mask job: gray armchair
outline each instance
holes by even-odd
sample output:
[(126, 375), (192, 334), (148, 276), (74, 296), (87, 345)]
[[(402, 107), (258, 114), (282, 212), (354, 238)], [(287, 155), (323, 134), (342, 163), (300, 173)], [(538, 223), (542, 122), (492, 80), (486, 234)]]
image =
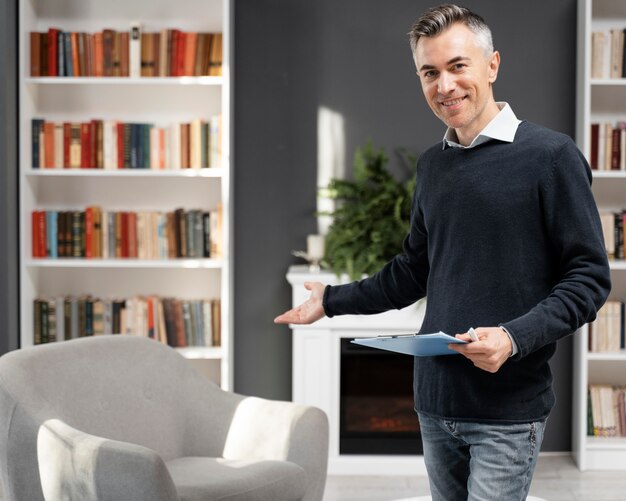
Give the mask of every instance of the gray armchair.
[(223, 391), (197, 372), (175, 350), (149, 339), (131, 336), (97, 336), (18, 350), (0, 357), (0, 472), (6, 501), (107, 500), (183, 501), (218, 500), (222, 501), (255, 500), (321, 500), (325, 486), (328, 446), (328, 423), (325, 414), (316, 408), (243, 396)]

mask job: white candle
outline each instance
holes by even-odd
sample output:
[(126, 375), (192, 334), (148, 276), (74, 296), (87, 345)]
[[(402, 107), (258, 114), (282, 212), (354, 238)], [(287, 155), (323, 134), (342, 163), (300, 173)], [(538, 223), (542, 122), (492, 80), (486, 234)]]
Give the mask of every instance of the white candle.
[(325, 250), (325, 239), (324, 235), (313, 234), (307, 236), (307, 254), (310, 260), (317, 261), (321, 260), (324, 256)]

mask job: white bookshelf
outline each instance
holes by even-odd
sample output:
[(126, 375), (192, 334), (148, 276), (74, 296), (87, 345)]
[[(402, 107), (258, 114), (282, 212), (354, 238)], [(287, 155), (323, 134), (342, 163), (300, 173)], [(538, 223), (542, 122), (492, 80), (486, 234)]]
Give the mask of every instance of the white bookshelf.
[[(177, 348), (180, 353), (223, 388), (233, 390), (232, 239), (231, 134), (232, 0), (19, 0), (20, 148), (20, 347), (33, 345), (33, 301), (36, 297), (89, 294), (98, 297), (130, 297), (136, 295), (155, 295), (187, 299), (221, 298), (221, 346)], [(220, 202), (223, 210), (223, 255), (218, 258), (149, 260), (131, 259), (33, 259), (31, 248), (31, 212), (36, 209), (81, 210), (90, 205), (97, 205), (106, 210), (153, 211), (171, 211), (177, 208), (215, 210)], [(218, 113), (222, 116), (221, 166), (202, 169), (162, 170), (33, 169), (31, 154), (31, 119), (38, 118), (58, 122), (98, 119), (128, 122), (150, 122), (163, 127), (200, 118), (207, 120)], [(222, 76), (129, 78), (125, 77), (30, 77), (30, 32), (55, 27), (67, 31), (99, 32), (106, 28), (127, 32), (133, 21), (140, 21), (144, 31), (155, 32), (165, 28), (175, 28), (185, 31), (223, 33)]]
[[(626, 79), (591, 79), (591, 33), (595, 31), (608, 31), (612, 28), (626, 28), (626, 2), (618, 0), (578, 0), (578, 46), (576, 136), (578, 146), (588, 159), (590, 154), (590, 124), (596, 122), (626, 120)], [(589, 330), (586, 325), (574, 338), (574, 365), (572, 449), (575, 460), (580, 470), (626, 470), (626, 438), (587, 437), (587, 389), (589, 384), (626, 385), (626, 353), (591, 353), (587, 350)], [(594, 171), (593, 192), (600, 211), (620, 210), (626, 208), (626, 171)], [(611, 261), (612, 291), (609, 299), (620, 300), (626, 299), (626, 260)]]

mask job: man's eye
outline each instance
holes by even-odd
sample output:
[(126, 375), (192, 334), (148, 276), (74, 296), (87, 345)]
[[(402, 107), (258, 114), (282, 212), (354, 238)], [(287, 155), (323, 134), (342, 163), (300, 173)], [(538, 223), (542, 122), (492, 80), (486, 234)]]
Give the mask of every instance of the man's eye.
[(435, 71), (431, 70), (424, 72), (424, 77), (427, 78), (431, 78), (435, 75)]
[(462, 63), (458, 63), (454, 65), (453, 68), (455, 71), (462, 70), (466, 65)]

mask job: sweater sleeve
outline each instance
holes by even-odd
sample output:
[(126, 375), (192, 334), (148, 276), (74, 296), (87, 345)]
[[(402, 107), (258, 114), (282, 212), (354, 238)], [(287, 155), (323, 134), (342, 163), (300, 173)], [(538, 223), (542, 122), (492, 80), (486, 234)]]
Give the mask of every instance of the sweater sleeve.
[(401, 309), (426, 296), (426, 286), (429, 270), (427, 243), (427, 233), (422, 212), (418, 202), (418, 194), (420, 183), (420, 168), (418, 163), (417, 182), (412, 202), (409, 233), (404, 239), (402, 252), (397, 255), (378, 272), (370, 277), (344, 285), (326, 287), (323, 302), (325, 314), (329, 317), (345, 314), (374, 314), (393, 309)]
[(594, 320), (599, 309), (607, 298), (611, 287), (610, 273), (599, 215), (591, 190), (591, 172), (585, 158), (569, 138), (554, 154), (550, 174), (541, 186), (540, 191), (546, 234), (550, 236), (556, 264), (557, 282), (547, 297), (522, 316), (502, 324), (515, 340), (519, 350), (512, 360), (519, 360), (542, 347), (572, 333), (586, 323)]

